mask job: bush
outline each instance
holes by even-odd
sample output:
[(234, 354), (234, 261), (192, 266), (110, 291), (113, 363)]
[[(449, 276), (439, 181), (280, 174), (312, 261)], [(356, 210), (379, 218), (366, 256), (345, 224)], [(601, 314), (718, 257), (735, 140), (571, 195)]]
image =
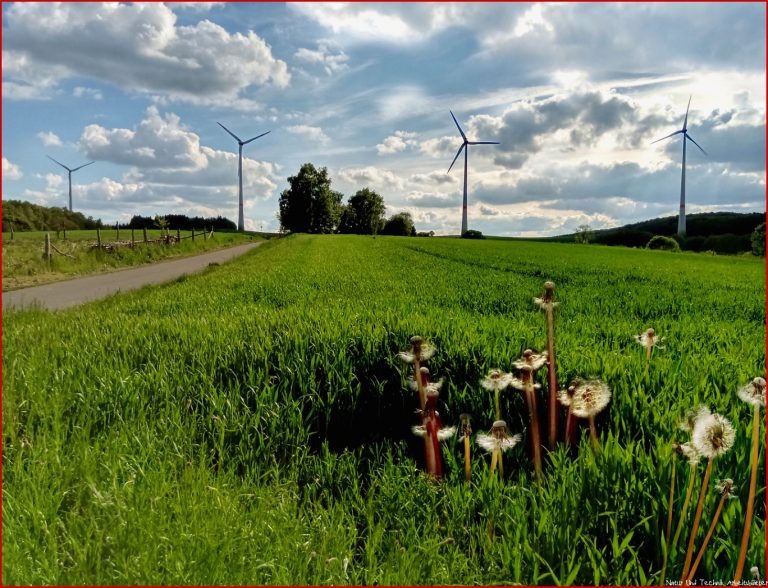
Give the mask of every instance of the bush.
[(647, 249), (665, 250), (668, 251), (680, 252), (680, 246), (676, 240), (671, 237), (658, 235), (651, 238), (648, 242), (646, 246)]
[(752, 252), (754, 255), (764, 257), (766, 254), (766, 223), (764, 222), (757, 226), (751, 236), (751, 240)]
[(481, 231), (475, 230), (466, 230), (462, 236), (462, 238), (467, 239), (483, 239), (485, 238), (482, 233)]

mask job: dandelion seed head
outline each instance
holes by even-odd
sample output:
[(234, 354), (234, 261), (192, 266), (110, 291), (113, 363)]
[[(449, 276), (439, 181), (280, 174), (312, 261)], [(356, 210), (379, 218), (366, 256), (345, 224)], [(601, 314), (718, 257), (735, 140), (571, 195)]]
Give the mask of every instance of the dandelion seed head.
[(496, 439), (492, 436), (486, 433), (478, 433), (476, 436), (476, 441), (479, 446), (486, 451), (491, 452), (497, 449), (497, 444)]
[(487, 390), (492, 391), (500, 391), (505, 389), (509, 386), (510, 380), (512, 376), (498, 369), (493, 369), (488, 374), (481, 382), (481, 386)]
[(757, 566), (753, 566), (750, 570), (754, 580), (759, 582), (760, 580), (760, 574), (759, 569)]
[(680, 445), (679, 444), (679, 449), (682, 454), (688, 461), (690, 466), (695, 467), (699, 462), (701, 458), (701, 455), (691, 443), (685, 443)]
[(648, 328), (645, 332), (639, 335), (634, 335), (634, 340), (644, 347), (649, 348), (657, 345), (660, 349), (664, 349), (659, 344), (664, 341), (664, 337), (658, 337), (655, 332), (654, 328)]
[(735, 437), (735, 432), (729, 420), (721, 415), (714, 413), (697, 420), (692, 435), (692, 442), (697, 451), (709, 459), (712, 459), (726, 453), (733, 445)]
[(510, 378), (509, 385), (514, 388), (520, 391), (525, 391), (526, 387), (525, 383), (522, 379), (512, 376)]
[(414, 363), (414, 361), (426, 361), (432, 357), (435, 352), (435, 348), (419, 336), (412, 336), (409, 341), (411, 345), (410, 349), (397, 353), (398, 358), (407, 363)]
[(698, 419), (711, 415), (711, 412), (708, 407), (704, 405), (701, 405), (693, 409), (686, 411), (685, 415), (679, 423), (679, 428), (684, 431), (688, 432), (692, 432)]
[(547, 360), (547, 353), (545, 352), (539, 354), (527, 348), (523, 353), (522, 357), (513, 362), (513, 367), (522, 371), (535, 372), (546, 364)]
[(572, 414), (579, 418), (585, 418), (592, 417), (598, 414), (609, 404), (611, 397), (611, 391), (608, 385), (598, 379), (580, 381), (574, 387), (573, 399), (570, 406)]
[(735, 488), (733, 480), (727, 478), (725, 479), (718, 479), (715, 484), (715, 488), (718, 493), (723, 496), (730, 497), (734, 497), (733, 492)]
[(756, 377), (750, 382), (738, 390), (738, 395), (740, 399), (749, 404), (755, 406), (765, 407), (766, 401), (766, 380), (761, 377)]
[(456, 427), (452, 426), (452, 427), (443, 428), (438, 430), (437, 435), (439, 441), (444, 441), (452, 437), (456, 432)]
[(490, 433), (477, 433), (476, 440), (479, 446), (489, 452), (494, 450), (505, 451), (509, 450), (519, 443), (522, 437), (519, 433), (511, 437), (507, 431), (506, 421), (498, 420), (493, 423)]
[(416, 426), (412, 426), (411, 430), (415, 436), (422, 437), (422, 438), (426, 436), (426, 428), (422, 425), (414, 425)]
[(572, 403), (575, 392), (575, 386), (571, 385), (567, 389), (563, 389), (558, 392), (558, 400), (560, 404), (567, 407), (571, 405)]

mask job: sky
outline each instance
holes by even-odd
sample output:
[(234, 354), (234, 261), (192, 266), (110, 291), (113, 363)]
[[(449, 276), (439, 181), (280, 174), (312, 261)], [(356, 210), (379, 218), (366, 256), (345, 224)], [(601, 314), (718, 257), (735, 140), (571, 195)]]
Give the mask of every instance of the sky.
[(237, 217), (237, 144), (216, 122), (245, 139), (271, 131), (243, 148), (246, 229), (276, 231), (279, 195), (304, 162), (327, 168), (334, 188), (348, 197), (366, 186), (384, 197), (388, 214), (410, 211), (418, 230), (454, 235), (460, 232), (464, 157), (447, 173), (462, 140), (449, 112), (453, 111), (470, 140), (500, 142), (469, 147), (468, 226), (486, 234), (529, 237), (571, 233), (584, 223), (596, 230), (678, 213), (682, 149), (680, 136), (652, 143), (681, 128), (689, 99), (688, 132), (707, 154), (688, 143), (686, 183), (687, 212), (765, 211), (766, 11), (765, 3), (192, 3), (25, 3), (2, 4), (2, 197), (52, 206), (67, 206), (67, 174), (46, 155), (72, 167), (97, 162), (73, 174), (73, 209), (110, 223), (159, 214)]

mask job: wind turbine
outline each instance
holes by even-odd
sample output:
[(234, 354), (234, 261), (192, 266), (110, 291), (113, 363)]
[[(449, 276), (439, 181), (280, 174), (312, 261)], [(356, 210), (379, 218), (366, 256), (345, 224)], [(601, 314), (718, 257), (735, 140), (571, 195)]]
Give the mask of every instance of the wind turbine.
[(462, 149), (464, 150), (464, 173), (463, 196), (462, 222), (461, 229), (461, 235), (463, 236), (467, 230), (467, 171), (468, 145), (491, 144), (499, 144), (498, 142), (478, 141), (469, 141), (452, 112), (453, 111), (449, 111), (461, 135), (463, 142), (448, 170), (448, 174), (461, 153)]
[(690, 96), (683, 124), (683, 128), (662, 138), (652, 142), (652, 144), (672, 137), (679, 134), (683, 134), (683, 144), (682, 167), (680, 202), (677, 234), (681, 236), (685, 236), (686, 230), (685, 205), (685, 182), (686, 160), (686, 143), (688, 139), (695, 145), (706, 155), (708, 154), (695, 141), (688, 133), (687, 128), (687, 121), (691, 98)]
[(272, 131), (266, 132), (247, 140), (243, 141), (223, 125), (217, 122), (220, 126), (238, 142), (239, 150), (238, 168), (239, 190), (239, 203), (238, 226), (238, 231), (244, 231), (244, 221), (243, 198), (242, 166), (242, 154), (243, 146), (267, 134)]
[(61, 163), (49, 156), (46, 156), (50, 159), (68, 171), (69, 197), (69, 211), (72, 212), (73, 211), (72, 200), (72, 173), (81, 169), (96, 162), (92, 161), (72, 169)]

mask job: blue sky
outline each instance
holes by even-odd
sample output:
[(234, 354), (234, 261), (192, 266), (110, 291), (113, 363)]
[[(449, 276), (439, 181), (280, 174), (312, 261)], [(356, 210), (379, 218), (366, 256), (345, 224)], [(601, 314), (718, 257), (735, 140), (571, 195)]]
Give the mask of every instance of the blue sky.
[(687, 211), (765, 211), (765, 3), (565, 3), (382, 3), (178, 3), (29, 3), (3, 4), (2, 197), (66, 206), (66, 176), (46, 155), (73, 167), (94, 159), (97, 163), (74, 174), (74, 209), (108, 222), (164, 213), (237, 217), (237, 144), (215, 122), (219, 121), (243, 138), (272, 131), (244, 148), (244, 183), (246, 228), (275, 230), (278, 196), (304, 161), (328, 168), (334, 188), (348, 196), (367, 186), (384, 196), (388, 213), (411, 211), (418, 229), (456, 235), (461, 221), (462, 165), (446, 172), (461, 142), (448, 110), (453, 110), (470, 139), (501, 142), (469, 149), (469, 227), (496, 235), (535, 236), (571, 232), (584, 223), (598, 229), (678, 213), (681, 148), (679, 139), (650, 143), (680, 128), (690, 95), (689, 133), (708, 153), (688, 149)]

